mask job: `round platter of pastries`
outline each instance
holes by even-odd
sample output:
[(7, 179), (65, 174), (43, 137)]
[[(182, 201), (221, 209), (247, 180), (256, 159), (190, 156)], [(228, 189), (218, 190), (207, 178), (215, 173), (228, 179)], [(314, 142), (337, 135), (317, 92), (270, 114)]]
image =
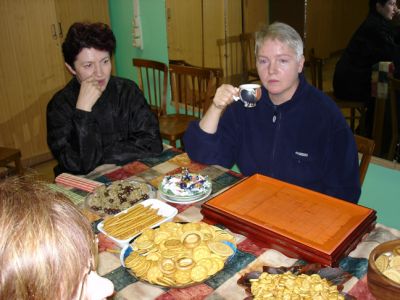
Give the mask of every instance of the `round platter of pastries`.
[(223, 269), (225, 265), (234, 255), (236, 251), (235, 239), (231, 234), (220, 228), (202, 222), (188, 223), (164, 222), (157, 228), (144, 230), (129, 246), (122, 249), (121, 254), (121, 261), (122, 265), (129, 269), (132, 274), (139, 279), (155, 285), (180, 288), (186, 287), (200, 283), (208, 279)]

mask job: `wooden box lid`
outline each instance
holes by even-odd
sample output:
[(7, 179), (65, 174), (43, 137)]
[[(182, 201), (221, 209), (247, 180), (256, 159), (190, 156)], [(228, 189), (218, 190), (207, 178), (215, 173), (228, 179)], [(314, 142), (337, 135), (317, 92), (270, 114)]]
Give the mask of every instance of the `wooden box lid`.
[(377, 213), (372, 209), (351, 203), (262, 175), (256, 174), (239, 183), (203, 204), (202, 213), (205, 219), (221, 223), (234, 231), (260, 241), (271, 247), (292, 257), (305, 259), (309, 261), (319, 262), (325, 265), (336, 265), (339, 259), (347, 255), (358, 243), (364, 235), (374, 227)]

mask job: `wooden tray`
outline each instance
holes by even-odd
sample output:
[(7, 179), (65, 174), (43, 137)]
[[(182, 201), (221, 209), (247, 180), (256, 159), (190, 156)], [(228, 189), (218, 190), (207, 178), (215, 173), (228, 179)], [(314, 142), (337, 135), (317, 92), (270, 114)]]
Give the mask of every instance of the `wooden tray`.
[(355, 247), (366, 233), (372, 230), (375, 225), (376, 212), (369, 208), (357, 205), (262, 175), (256, 174), (239, 183), (202, 205), (202, 213), (205, 219), (221, 223), (234, 231), (258, 240), (275, 249), (289, 256), (327, 265), (334, 266)]

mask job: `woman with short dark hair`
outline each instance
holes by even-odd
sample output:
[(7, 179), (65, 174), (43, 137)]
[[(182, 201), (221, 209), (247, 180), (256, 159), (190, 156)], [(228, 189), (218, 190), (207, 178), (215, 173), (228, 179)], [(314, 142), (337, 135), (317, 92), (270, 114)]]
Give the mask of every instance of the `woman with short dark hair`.
[(111, 75), (111, 57), (115, 49), (116, 42), (115, 37), (108, 25), (100, 23), (75, 23), (70, 28), (62, 46), (66, 67), (74, 77), (65, 87), (54, 95), (47, 107), (47, 139), (49, 147), (59, 164), (55, 169), (55, 174), (66, 172), (76, 174), (87, 174), (101, 164), (111, 163), (119, 165), (142, 158), (160, 154), (163, 148), (159, 130), (158, 119), (151, 110), (141, 90), (133, 81), (117, 77)]

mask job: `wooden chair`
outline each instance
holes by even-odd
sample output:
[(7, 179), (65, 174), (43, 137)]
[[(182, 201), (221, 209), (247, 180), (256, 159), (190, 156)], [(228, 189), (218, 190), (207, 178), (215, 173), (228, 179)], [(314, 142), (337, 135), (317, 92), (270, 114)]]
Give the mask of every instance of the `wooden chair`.
[[(4, 172), (0, 172), (0, 176), (6, 176), (10, 173), (14, 172), (20, 175), (24, 175), (24, 172), (21, 161), (21, 154), (20, 150), (11, 148), (1, 147), (0, 148), (0, 167), (4, 168)], [(14, 163), (14, 166), (10, 166), (10, 163)]]
[(245, 78), (245, 82), (252, 82), (260, 80), (257, 70), (256, 66), (255, 43), (255, 33), (240, 33), (240, 39), (242, 47), (243, 65), (243, 71)]
[(363, 184), (367, 171), (370, 162), (372, 157), (375, 145), (375, 142), (372, 140), (358, 135), (354, 135), (357, 146), (358, 152), (361, 153), (361, 157), (359, 169), (360, 171), (360, 181), (361, 185)]
[(324, 60), (321, 58), (315, 56), (315, 51), (313, 47), (310, 51), (309, 57), (307, 61), (305, 63), (305, 67), (309, 67), (310, 71), (311, 80), (311, 84), (313, 85), (322, 91), (323, 89), (323, 68)]
[(169, 68), (170, 72), (171, 96), (172, 96), (171, 102), (175, 107), (175, 113), (161, 116), (159, 118), (161, 135), (163, 139), (167, 139), (172, 146), (176, 147), (176, 141), (181, 140), (182, 149), (182, 138), (190, 122), (201, 118), (203, 114), (211, 103), (211, 98), (215, 93), (215, 84), (216, 78), (211, 68), (205, 68), (181, 65), (170, 64)]
[[(388, 77), (389, 83), (390, 102), (391, 128), (391, 134), (390, 145), (388, 151), (388, 159), (392, 161), (396, 158), (394, 157), (400, 154), (395, 152), (398, 151), (400, 150), (395, 146), (400, 142), (399, 135), (398, 126), (399, 122), (398, 115), (398, 107), (399, 103), (398, 103), (400, 95), (400, 80), (392, 77)], [(397, 160), (399, 157), (396, 157)]]
[[(214, 82), (215, 89), (219, 87), (223, 82), (223, 70), (220, 68), (201, 67), (202, 68), (208, 70), (210, 70), (213, 74), (213, 78), (214, 78), (213, 82)], [(184, 60), (169, 60), (169, 64), (172, 65), (180, 65), (194, 67), (199, 67), (201, 66), (198, 66), (191, 64)]]
[(140, 59), (134, 58), (132, 61), (134, 66), (137, 68), (138, 76), (138, 83), (139, 87), (145, 95), (153, 112), (159, 117), (166, 114), (166, 98), (167, 94), (168, 74), (168, 68), (166, 64), (157, 61), (144, 59)]
[[(366, 129), (365, 119), (367, 107), (366, 108), (365, 102), (360, 99), (360, 101), (351, 100), (339, 98), (335, 96), (333, 91), (324, 91), (325, 93), (333, 99), (341, 110), (345, 109), (350, 111), (350, 116), (345, 116), (346, 119), (349, 120), (352, 131), (355, 132), (355, 123), (357, 119), (359, 123), (360, 133), (364, 134)], [(310, 68), (311, 76), (311, 81), (314, 86), (323, 91), (323, 68), (324, 60), (320, 58), (315, 55), (315, 50), (311, 49), (309, 53), (309, 57), (308, 64)], [(331, 55), (337, 55), (335, 51), (335, 53)]]

